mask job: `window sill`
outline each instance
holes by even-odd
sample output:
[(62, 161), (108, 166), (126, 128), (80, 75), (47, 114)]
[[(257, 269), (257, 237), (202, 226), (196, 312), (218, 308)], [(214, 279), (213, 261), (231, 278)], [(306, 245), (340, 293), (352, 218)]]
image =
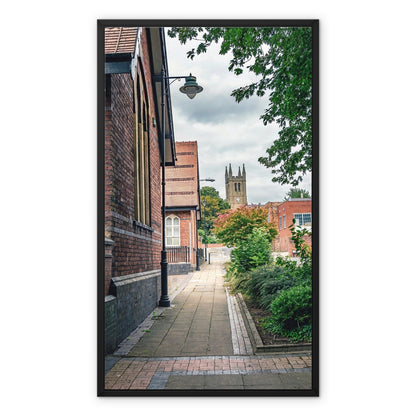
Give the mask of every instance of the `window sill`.
[(134, 220), (133, 223), (136, 227), (139, 227), (148, 231), (153, 232), (154, 230), (153, 228), (149, 226), (138, 221)]

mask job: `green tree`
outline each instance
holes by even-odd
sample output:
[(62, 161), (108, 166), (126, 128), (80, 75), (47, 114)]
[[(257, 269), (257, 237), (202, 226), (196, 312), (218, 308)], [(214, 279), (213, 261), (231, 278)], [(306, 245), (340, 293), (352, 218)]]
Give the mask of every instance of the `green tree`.
[(267, 221), (267, 210), (260, 207), (252, 207), (244, 206), (218, 216), (218, 218), (214, 224), (214, 233), (221, 241), (229, 247), (233, 247), (239, 245), (243, 241), (247, 240), (255, 228), (263, 228), (266, 238), (269, 243), (277, 236), (277, 230), (274, 224)]
[(299, 188), (291, 188), (284, 198), (285, 201), (289, 201), (290, 199), (301, 198), (311, 198), (311, 196), (309, 192), (307, 190)]
[(269, 102), (266, 110), (260, 117), (264, 124), (276, 123), (279, 128), (278, 137), (266, 151), (266, 156), (260, 157), (259, 162), (271, 170), (273, 176), (272, 181), (297, 186), (306, 172), (311, 172), (312, 166), (312, 27), (174, 27), (167, 32), (170, 37), (177, 37), (182, 44), (192, 40), (199, 40), (198, 46), (188, 51), (188, 57), (192, 59), (197, 55), (205, 52), (212, 43), (221, 43), (220, 54), (233, 53), (227, 69), (237, 75), (242, 74), (245, 69), (259, 76), (258, 81), (232, 91), (231, 95), (239, 102), (254, 95), (263, 96), (268, 93)]
[[(207, 242), (212, 242), (211, 234), (213, 226), (214, 221), (217, 219), (218, 215), (223, 214), (227, 209), (231, 209), (229, 203), (221, 198), (218, 191), (214, 187), (206, 186), (201, 188), (200, 193), (201, 199), (201, 220), (198, 225), (199, 235), (202, 235), (204, 244), (207, 238)], [(202, 203), (205, 198), (206, 204), (205, 208)]]

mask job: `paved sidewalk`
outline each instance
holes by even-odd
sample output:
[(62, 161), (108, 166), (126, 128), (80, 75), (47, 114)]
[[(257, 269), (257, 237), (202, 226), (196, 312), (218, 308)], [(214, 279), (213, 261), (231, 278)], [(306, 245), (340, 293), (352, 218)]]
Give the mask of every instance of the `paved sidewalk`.
[(223, 284), (222, 266), (219, 262), (209, 265), (202, 265), (201, 271), (195, 272), (188, 284), (180, 294), (171, 303), (171, 307), (166, 309), (161, 315), (155, 317), (155, 322), (151, 328), (133, 348), (128, 355), (138, 357), (198, 356), (213, 355), (233, 355), (233, 349), (231, 331), (226, 294)]
[(233, 296), (228, 293), (224, 286), (224, 258), (218, 255), (212, 257), (210, 265), (204, 264), (200, 270), (188, 276), (169, 277), (171, 308), (158, 308), (123, 342), (115, 353), (107, 358), (108, 367), (105, 379), (105, 388), (111, 390), (137, 390), (150, 389), (186, 390), (295, 389), (311, 389), (311, 356), (307, 354), (296, 354), (260, 356), (253, 355), (248, 336), (237, 304)]

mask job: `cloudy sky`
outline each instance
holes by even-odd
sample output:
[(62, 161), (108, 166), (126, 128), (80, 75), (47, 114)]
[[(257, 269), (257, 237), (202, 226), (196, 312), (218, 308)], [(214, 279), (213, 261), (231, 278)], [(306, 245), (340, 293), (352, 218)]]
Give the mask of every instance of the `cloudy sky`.
[[(254, 81), (256, 76), (245, 71), (239, 77), (228, 71), (229, 56), (218, 55), (219, 45), (212, 45), (205, 54), (200, 55), (191, 60), (186, 57), (186, 52), (190, 49), (192, 44), (181, 45), (177, 39), (171, 39), (165, 29), (168, 58), (169, 76), (193, 74), (197, 77), (197, 82), (205, 89), (192, 100), (178, 91), (184, 80), (175, 81), (170, 85), (172, 100), (175, 141), (198, 140), (200, 178), (214, 178), (215, 183), (201, 182), (201, 186), (213, 186), (219, 191), (221, 196), (225, 199), (225, 184), (224, 179), (225, 167), (231, 163), (234, 176), (238, 171), (238, 166), (245, 164), (247, 176), (247, 194), (249, 203), (265, 203), (269, 201), (281, 201), (291, 187), (271, 182), (272, 172), (258, 162), (258, 157), (266, 155), (266, 149), (273, 143), (278, 131), (276, 125), (264, 126), (259, 117), (267, 106), (267, 97), (253, 97), (240, 103), (236, 102), (231, 93), (234, 89)], [(310, 191), (311, 187), (310, 175), (305, 177), (299, 186)]]

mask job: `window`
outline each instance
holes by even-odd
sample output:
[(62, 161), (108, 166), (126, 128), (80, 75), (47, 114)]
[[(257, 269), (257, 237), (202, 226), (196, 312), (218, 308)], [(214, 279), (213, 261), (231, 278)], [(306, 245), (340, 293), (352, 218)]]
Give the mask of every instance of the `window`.
[(234, 183), (235, 191), (237, 191), (237, 183)]
[(312, 221), (311, 217), (311, 213), (304, 213), (296, 214), (295, 212), (294, 217), (297, 226), (311, 226)]
[(286, 228), (286, 215), (284, 215), (283, 218), (283, 227)]
[(240, 183), (238, 183), (238, 190), (240, 193)]
[(149, 169), (149, 131), (148, 115), (149, 117), (147, 95), (144, 86), (143, 77), (139, 68), (138, 73), (134, 80), (134, 112), (133, 116), (135, 137), (134, 141), (135, 163), (134, 169), (135, 175), (135, 216), (137, 221), (150, 226), (150, 192)]
[(268, 212), (267, 222), (270, 223), (271, 221), (271, 219), (270, 212)]
[(180, 246), (180, 221), (179, 217), (175, 216), (168, 216), (166, 219), (166, 245), (169, 246)]
[(280, 215), (279, 220), (279, 229), (282, 229), (282, 218)]

